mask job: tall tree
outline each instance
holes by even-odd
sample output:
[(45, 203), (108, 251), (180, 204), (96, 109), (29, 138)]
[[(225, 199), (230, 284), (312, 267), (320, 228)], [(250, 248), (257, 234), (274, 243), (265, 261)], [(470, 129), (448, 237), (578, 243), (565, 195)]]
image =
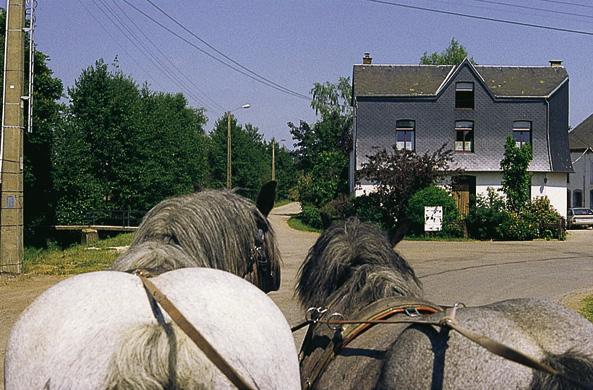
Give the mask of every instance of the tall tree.
[[(420, 64), (427, 65), (456, 65), (461, 63), (468, 55), (466, 48), (462, 45), (454, 38), (452, 38), (448, 47), (441, 52), (434, 52), (429, 54), (425, 51), (420, 60)], [(475, 63), (474, 58), (470, 58), (471, 63)]]
[(350, 78), (342, 77), (335, 83), (315, 83), (311, 91), (312, 97), (311, 106), (320, 117), (313, 125), (301, 120), (298, 126), (289, 121), (288, 125), (295, 144), (295, 153), (298, 168), (303, 172), (299, 187), (301, 200), (319, 206), (337, 196), (348, 191), (348, 158), (352, 145), (352, 138), (351, 134), (352, 126), (351, 87)]
[[(232, 170), (232, 186), (240, 188), (243, 194), (254, 199), (259, 189), (264, 182), (269, 180), (271, 175), (271, 155), (270, 150), (263, 140), (263, 136), (256, 127), (250, 124), (240, 125), (233, 116), (231, 122), (231, 134), (232, 146), (231, 150)], [(223, 188), (226, 184), (227, 133), (228, 127), (226, 113), (216, 122), (213, 130), (210, 135), (209, 163), (211, 168), (210, 173), (210, 185), (215, 188)]]
[(527, 205), (530, 197), (531, 176), (528, 171), (529, 164), (532, 159), (532, 150), (530, 144), (525, 144), (520, 147), (516, 145), (516, 143), (511, 136), (506, 139), (504, 156), (500, 164), (502, 172), (502, 190), (506, 196), (506, 203), (508, 208), (513, 211), (518, 212)]

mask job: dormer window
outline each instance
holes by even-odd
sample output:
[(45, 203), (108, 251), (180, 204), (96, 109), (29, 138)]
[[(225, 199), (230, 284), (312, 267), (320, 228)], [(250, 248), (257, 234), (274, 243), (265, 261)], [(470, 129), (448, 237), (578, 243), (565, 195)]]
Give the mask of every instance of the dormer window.
[(464, 109), (474, 109), (474, 82), (456, 82), (455, 104), (455, 108)]
[(397, 120), (396, 123), (396, 150), (406, 150), (415, 151), (415, 120)]
[(474, 136), (474, 125), (473, 121), (456, 121), (455, 126), (456, 135), (455, 148), (455, 152), (473, 152)]
[(513, 124), (513, 138), (515, 142), (517, 147), (521, 147), (527, 144), (531, 144), (531, 137), (532, 125), (530, 121), (514, 121)]

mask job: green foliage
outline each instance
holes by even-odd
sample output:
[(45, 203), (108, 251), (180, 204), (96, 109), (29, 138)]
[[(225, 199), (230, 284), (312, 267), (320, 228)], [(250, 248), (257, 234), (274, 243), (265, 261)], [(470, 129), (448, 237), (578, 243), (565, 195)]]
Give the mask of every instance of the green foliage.
[(504, 200), (493, 188), (488, 188), (487, 196), (478, 196), (475, 203), (475, 207), (470, 208), (469, 214), (466, 218), (466, 223), (469, 235), (474, 238), (482, 240), (500, 238), (498, 227), (508, 218), (508, 214)]
[(406, 210), (406, 214), (411, 222), (410, 231), (414, 234), (424, 234), (424, 208), (428, 206), (443, 206), (443, 229), (439, 232), (434, 232), (435, 236), (456, 237), (461, 237), (463, 233), (460, 217), (455, 201), (447, 191), (442, 188), (434, 186), (430, 186), (416, 192), (409, 200)]
[(384, 224), (384, 218), (379, 195), (375, 193), (372, 193), (352, 198), (351, 203), (351, 209), (350, 213), (352, 216), (356, 216), (363, 221), (373, 223), (379, 226), (383, 229), (388, 229)]
[(307, 225), (317, 229), (323, 228), (324, 226), (321, 216), (320, 210), (318, 208), (311, 206), (304, 206), (299, 216), (302, 222)]
[(535, 198), (528, 203), (522, 212), (524, 218), (532, 223), (536, 228), (536, 237), (546, 239), (558, 238), (562, 240), (566, 239), (566, 227), (561, 216), (551, 204), (549, 199), (545, 196)]
[[(231, 136), (232, 146), (231, 150), (232, 164), (232, 187), (241, 189), (241, 194), (255, 199), (262, 184), (270, 180), (271, 174), (271, 151), (265, 143), (257, 127), (247, 124), (243, 126), (239, 125), (234, 117), (231, 117)], [(210, 173), (209, 184), (214, 188), (222, 188), (226, 187), (227, 157), (227, 146), (228, 120), (226, 114), (216, 122), (213, 130), (210, 135), (210, 147), (208, 153), (208, 159), (210, 167)]]
[(141, 210), (145, 211), (164, 198), (191, 192), (195, 185), (203, 185), (207, 171), (206, 150), (206, 138), (203, 129), (206, 119), (202, 111), (189, 108), (183, 95), (151, 92), (146, 85), (140, 89), (132, 79), (122, 73), (118, 68), (112, 70), (100, 59), (95, 65), (85, 69), (69, 90), (70, 103), (64, 125), (55, 130), (55, 150), (53, 154), (53, 176), (58, 199), (56, 207), (57, 218), (60, 223), (83, 223), (88, 212), (98, 212), (110, 210)]
[(275, 163), (276, 167), (275, 172), (277, 184), (277, 190), (276, 190), (278, 199), (292, 199), (291, 194), (291, 190), (297, 186), (299, 174), (297, 169), (294, 155), (283, 146), (279, 146), (274, 139), (269, 145), (275, 147)]
[(293, 216), (289, 218), (288, 222), (287, 222), (289, 227), (295, 230), (309, 232), (314, 232), (318, 233), (322, 230), (321, 229), (315, 228), (303, 223), (299, 216)]
[(312, 168), (309, 174), (305, 174), (299, 178), (298, 185), (300, 200), (303, 205), (312, 205), (316, 207), (320, 207), (342, 194), (347, 193), (347, 173), (348, 161), (345, 155), (336, 151), (330, 152), (326, 151), (321, 153), (317, 158), (317, 162)]
[(565, 227), (562, 223), (561, 217), (551, 205), (548, 197), (540, 197), (528, 203), (518, 212), (511, 210), (503, 197), (497, 194), (493, 189), (489, 188), (487, 197), (479, 196), (476, 202), (476, 206), (470, 210), (466, 220), (470, 236), (477, 239), (522, 240), (530, 240), (536, 238), (550, 239), (556, 238), (565, 239)]
[(318, 121), (311, 125), (303, 121), (297, 126), (290, 122), (288, 124), (292, 136), (295, 142), (295, 153), (297, 168), (304, 172), (298, 186), (299, 197), (302, 202), (319, 206), (342, 194), (348, 193), (348, 167), (349, 155), (352, 145), (351, 131), (352, 127), (352, 109), (350, 105), (351, 93), (350, 78), (340, 78), (337, 83), (316, 83), (311, 92), (313, 96), (311, 106), (320, 117)]
[(532, 150), (530, 145), (526, 144), (521, 147), (517, 147), (515, 141), (509, 136), (506, 141), (504, 157), (501, 161), (500, 166), (502, 170), (502, 189), (506, 196), (508, 209), (518, 213), (528, 202), (530, 197), (530, 191), (531, 177), (527, 170), (532, 159)]
[(380, 212), (382, 216), (382, 225), (390, 231), (407, 228), (409, 220), (405, 212), (410, 198), (413, 194), (424, 188), (433, 184), (458, 171), (449, 169), (449, 164), (452, 160), (452, 151), (444, 150), (444, 146), (432, 153), (425, 152), (422, 156), (408, 150), (399, 150), (394, 146), (393, 151), (389, 153), (385, 150), (380, 151), (373, 155), (368, 157), (368, 161), (364, 162), (359, 172), (359, 179), (365, 179), (376, 185), (376, 192), (373, 196), (377, 209), (373, 214)]
[[(461, 63), (467, 56), (468, 58), (468, 53), (464, 46), (459, 43), (455, 38), (452, 38), (448, 47), (443, 51), (439, 53), (435, 52), (429, 54), (425, 51), (420, 60), (420, 64), (427, 65), (457, 65)], [(475, 62), (472, 57), (470, 61), (475, 64)]]

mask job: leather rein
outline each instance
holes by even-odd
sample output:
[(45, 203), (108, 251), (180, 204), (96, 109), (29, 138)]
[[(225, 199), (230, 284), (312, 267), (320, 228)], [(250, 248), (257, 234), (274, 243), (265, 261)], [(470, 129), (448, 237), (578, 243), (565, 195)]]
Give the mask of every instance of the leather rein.
[[(327, 319), (323, 318), (328, 310), (321, 308), (310, 308), (307, 312), (306, 321), (292, 328), (293, 332), (307, 325), (324, 324), (335, 331), (334, 338), (338, 340), (332, 348), (327, 348), (325, 353), (314, 368), (311, 377), (303, 384), (303, 388), (312, 388), (330, 363), (342, 349), (373, 326), (380, 324), (417, 324), (432, 325), (453, 330), (468, 339), (496, 355), (528, 367), (554, 376), (558, 376), (584, 389), (593, 390), (593, 386), (579, 381), (552, 367), (538, 360), (488, 337), (463, 327), (459, 323), (455, 318), (457, 309), (466, 305), (458, 304), (451, 306), (443, 306), (424, 303), (397, 305), (380, 310), (362, 320), (345, 320), (340, 313), (332, 313)], [(398, 319), (388, 319), (397, 314), (405, 314), (408, 316)], [(343, 325), (356, 325), (343, 332)], [(306, 337), (304, 343), (309, 339), (312, 327), (310, 327)]]

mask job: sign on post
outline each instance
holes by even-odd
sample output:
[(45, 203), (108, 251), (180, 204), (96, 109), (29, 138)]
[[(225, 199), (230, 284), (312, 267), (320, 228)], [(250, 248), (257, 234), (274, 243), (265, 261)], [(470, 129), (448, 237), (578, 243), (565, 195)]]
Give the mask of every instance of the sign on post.
[(424, 229), (426, 232), (433, 231), (442, 231), (442, 225), (443, 211), (442, 206), (425, 206), (424, 211), (424, 221), (425, 219)]

